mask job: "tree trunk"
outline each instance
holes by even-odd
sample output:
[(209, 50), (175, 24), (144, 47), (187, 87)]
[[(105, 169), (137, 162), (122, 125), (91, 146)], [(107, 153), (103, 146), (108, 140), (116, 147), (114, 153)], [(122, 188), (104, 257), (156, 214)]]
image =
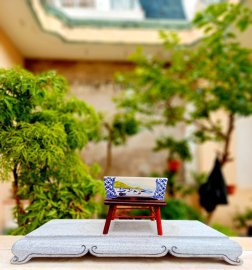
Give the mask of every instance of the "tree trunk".
[[(223, 151), (221, 154), (221, 158), (220, 163), (221, 161), (221, 167), (222, 167), (230, 161), (232, 161), (232, 159), (230, 157), (230, 150), (229, 150), (231, 139), (232, 133), (234, 129), (234, 123), (235, 119), (234, 114), (231, 113), (229, 116), (228, 127), (227, 131), (225, 135), (224, 146)], [(206, 224), (209, 224), (212, 218), (213, 212), (208, 214), (206, 220)]]
[(13, 187), (13, 195), (15, 199), (16, 203), (17, 213), (17, 223), (20, 224), (20, 215), (25, 213), (22, 203), (18, 194), (18, 190), (19, 186), (18, 184), (18, 180), (17, 165), (15, 165), (13, 171), (14, 180)]
[(230, 152), (229, 150), (230, 144), (232, 133), (234, 129), (234, 121), (235, 119), (234, 114), (231, 113), (229, 116), (229, 119), (227, 132), (225, 136), (224, 146), (223, 151), (221, 158), (221, 165), (222, 167), (227, 163), (232, 160), (230, 157)]
[(106, 123), (105, 122), (105, 126), (108, 131), (109, 134), (108, 139), (107, 146), (106, 159), (106, 163), (103, 176), (105, 176), (109, 174), (112, 164), (112, 153), (113, 137), (113, 132), (109, 125)]

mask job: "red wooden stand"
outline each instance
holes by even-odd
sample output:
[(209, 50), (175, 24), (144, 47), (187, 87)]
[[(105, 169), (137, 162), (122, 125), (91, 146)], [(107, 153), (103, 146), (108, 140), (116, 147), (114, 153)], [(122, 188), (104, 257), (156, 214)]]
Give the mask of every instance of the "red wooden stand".
[[(157, 228), (158, 235), (162, 235), (162, 227), (161, 218), (160, 207), (166, 206), (166, 202), (165, 201), (135, 197), (123, 197), (125, 198), (106, 199), (104, 202), (105, 205), (109, 205), (109, 209), (104, 227), (103, 231), (103, 235), (108, 233), (111, 221), (115, 219), (115, 218), (124, 219), (137, 219), (148, 218), (152, 220), (156, 220)], [(118, 210), (119, 209), (149, 209), (150, 211), (150, 215), (148, 216), (136, 216), (120, 215), (116, 215), (116, 210)]]

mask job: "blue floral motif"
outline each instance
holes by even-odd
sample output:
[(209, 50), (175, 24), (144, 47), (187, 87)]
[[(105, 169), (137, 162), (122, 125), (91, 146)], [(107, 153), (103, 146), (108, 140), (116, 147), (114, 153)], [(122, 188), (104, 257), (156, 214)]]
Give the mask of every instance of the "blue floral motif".
[(156, 189), (153, 196), (154, 199), (163, 200), (164, 200), (164, 196), (166, 189), (166, 187), (168, 179), (166, 178), (156, 178)]
[(116, 198), (117, 196), (116, 192), (115, 191), (114, 186), (115, 178), (117, 177), (110, 177), (106, 176), (105, 178), (104, 176), (104, 182), (106, 193), (106, 198), (108, 199), (112, 198)]

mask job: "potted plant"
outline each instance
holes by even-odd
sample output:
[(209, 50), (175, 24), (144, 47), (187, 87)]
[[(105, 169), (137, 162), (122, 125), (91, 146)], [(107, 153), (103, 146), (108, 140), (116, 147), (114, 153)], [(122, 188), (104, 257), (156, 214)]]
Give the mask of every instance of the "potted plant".
[(235, 223), (238, 228), (246, 228), (247, 234), (248, 236), (252, 236), (252, 210), (251, 208), (247, 208), (244, 213), (237, 213), (234, 218)]
[(236, 189), (236, 185), (234, 184), (228, 184), (227, 187), (227, 191), (228, 195), (233, 195), (235, 193)]
[[(25, 234), (35, 229), (51, 219), (60, 218), (90, 218), (95, 210), (94, 197), (101, 185), (96, 179), (95, 168), (89, 168), (81, 159), (78, 153), (96, 134), (99, 124), (99, 117), (92, 107), (68, 94), (68, 85), (65, 79), (52, 71), (36, 75), (20, 68), (13, 69), (0, 69), (0, 86), (1, 90), (0, 107), (1, 114), (0, 119), (0, 181), (13, 179), (13, 196), (16, 205), (14, 212), (18, 227), (14, 234)], [(24, 200), (28, 202), (28, 206), (23, 204)]]

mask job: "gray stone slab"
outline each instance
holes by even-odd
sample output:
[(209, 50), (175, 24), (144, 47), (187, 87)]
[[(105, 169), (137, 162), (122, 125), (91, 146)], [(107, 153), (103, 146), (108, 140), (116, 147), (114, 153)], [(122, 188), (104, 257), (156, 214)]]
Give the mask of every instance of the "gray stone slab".
[(162, 221), (163, 229), (163, 236), (157, 236), (156, 222), (147, 220), (115, 220), (111, 222), (109, 233), (106, 235), (101, 234), (106, 220), (52, 220), (15, 242), (12, 248), (12, 252), (14, 256), (11, 260), (11, 264), (22, 264), (34, 257), (79, 257), (89, 253), (98, 257), (161, 257), (167, 255), (168, 253), (178, 257), (207, 257), (220, 258), (231, 264), (238, 265), (242, 263), (239, 257), (242, 253), (242, 248), (236, 243), (223, 234), (198, 221), (167, 220)]

